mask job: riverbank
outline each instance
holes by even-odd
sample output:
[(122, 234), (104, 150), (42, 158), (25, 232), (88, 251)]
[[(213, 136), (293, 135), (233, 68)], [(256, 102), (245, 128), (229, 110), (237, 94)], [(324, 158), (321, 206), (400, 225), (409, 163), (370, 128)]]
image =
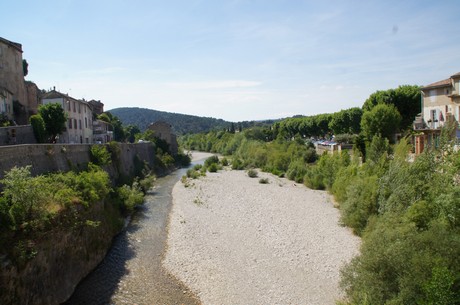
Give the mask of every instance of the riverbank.
[[(261, 172), (256, 179), (249, 178), (244, 171), (221, 171), (196, 180), (192, 180), (188, 188), (179, 182), (173, 188), (173, 208), (170, 215), (168, 245), (163, 262), (164, 267), (194, 292), (204, 304), (333, 304), (341, 295), (338, 285), (340, 267), (358, 253), (360, 240), (348, 229), (338, 225), (339, 211), (334, 208), (327, 192), (310, 190), (302, 185)], [(259, 184), (260, 177), (269, 179), (270, 184)]]

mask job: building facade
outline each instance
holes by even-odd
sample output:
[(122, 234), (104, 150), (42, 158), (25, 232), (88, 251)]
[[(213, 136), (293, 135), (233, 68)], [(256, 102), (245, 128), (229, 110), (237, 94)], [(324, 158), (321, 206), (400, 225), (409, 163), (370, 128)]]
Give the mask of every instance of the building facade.
[(13, 109), (13, 93), (8, 90), (8, 89), (1, 87), (0, 88), (0, 119), (14, 120)]
[(93, 143), (93, 116), (92, 109), (87, 102), (73, 98), (65, 94), (59, 92), (54, 89), (44, 94), (41, 101), (43, 105), (54, 103), (57, 103), (61, 105), (67, 117), (66, 131), (59, 136), (58, 143), (81, 144), (89, 144)]
[(93, 123), (93, 143), (98, 144), (102, 144), (107, 143), (111, 141), (113, 141), (113, 132), (111, 124), (101, 120), (94, 120)]
[(12, 94), (13, 103), (19, 103), (22, 115), (18, 113), (14, 119), (19, 124), (27, 124), (27, 118), (28, 106), (26, 90), (24, 79), (23, 61), (22, 54), (22, 45), (5, 39), (0, 37), (0, 87), (6, 89)]
[(460, 73), (456, 73), (449, 78), (428, 85), (421, 88), (422, 94), (422, 113), (417, 116), (414, 122), (414, 131), (417, 132), (414, 141), (416, 154), (422, 153), (427, 146), (437, 147), (442, 127), (448, 122), (455, 122), (457, 126), (456, 134), (459, 139), (460, 133), (458, 129), (458, 124), (460, 117)]
[(148, 128), (154, 132), (154, 136), (159, 138), (165, 141), (169, 144), (170, 150), (173, 155), (176, 155), (178, 152), (178, 147), (177, 138), (175, 134), (173, 133), (172, 129), (172, 125), (169, 124), (163, 121), (157, 121), (157, 122), (150, 124)]

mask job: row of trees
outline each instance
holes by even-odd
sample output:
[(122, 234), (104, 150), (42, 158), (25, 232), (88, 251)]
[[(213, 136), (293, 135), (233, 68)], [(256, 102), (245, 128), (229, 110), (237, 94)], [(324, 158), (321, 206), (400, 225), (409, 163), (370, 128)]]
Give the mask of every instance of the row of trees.
[(404, 131), (410, 129), (412, 123), (416, 115), (421, 112), (420, 92), (420, 88), (416, 86), (404, 85), (397, 88), (384, 91), (378, 91), (370, 95), (361, 108), (356, 107), (329, 114), (322, 114), (305, 117), (298, 117), (290, 118), (274, 124), (275, 133), (283, 135), (286, 139), (292, 138), (297, 135), (306, 138), (315, 137), (313, 138), (330, 137), (333, 133), (334, 135), (345, 134), (361, 134), (366, 140), (370, 141), (375, 134), (380, 134), (391, 141), (395, 133)]

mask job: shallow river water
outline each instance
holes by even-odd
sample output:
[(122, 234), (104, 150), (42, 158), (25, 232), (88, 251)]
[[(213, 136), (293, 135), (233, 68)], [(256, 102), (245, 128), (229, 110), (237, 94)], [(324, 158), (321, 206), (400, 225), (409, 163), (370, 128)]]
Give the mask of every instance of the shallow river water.
[(136, 212), (127, 228), (114, 239), (113, 244), (101, 264), (80, 283), (71, 297), (65, 304), (171, 304), (199, 304), (199, 300), (182, 284), (164, 270), (161, 263), (167, 239), (167, 223), (172, 204), (172, 189), (175, 184), (185, 172), (184, 168), (164, 177), (157, 179), (154, 187), (145, 198), (143, 206)]

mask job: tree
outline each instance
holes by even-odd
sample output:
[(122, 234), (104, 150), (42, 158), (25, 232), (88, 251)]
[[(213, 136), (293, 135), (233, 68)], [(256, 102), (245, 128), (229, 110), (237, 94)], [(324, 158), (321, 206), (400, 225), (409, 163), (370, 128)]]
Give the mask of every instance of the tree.
[(41, 105), (38, 111), (44, 122), (46, 132), (49, 138), (50, 143), (55, 143), (57, 136), (66, 130), (66, 126), (67, 118), (63, 108), (62, 108), (61, 104), (57, 103), (49, 103), (51, 104)]
[(24, 77), (28, 75), (28, 63), (24, 58), (22, 61), (23, 69), (23, 71)]
[(109, 112), (105, 112), (98, 116), (99, 117), (97, 118), (101, 120), (111, 124), (113, 129), (114, 140), (118, 142), (124, 142), (127, 136), (125, 131), (122, 125), (122, 123), (118, 117), (113, 115)]
[(128, 141), (128, 142), (133, 143), (135, 142), (136, 134), (140, 134), (141, 132), (139, 128), (135, 125), (128, 125), (125, 129), (125, 134)]
[(45, 123), (41, 115), (36, 114), (38, 115), (32, 115), (30, 118), (30, 122), (32, 126), (35, 138), (36, 138), (38, 144), (39, 143), (44, 143), (46, 139), (46, 130)]
[(337, 112), (332, 114), (332, 117), (329, 123), (329, 127), (335, 135), (340, 134), (358, 134), (360, 131), (360, 125), (361, 119), (363, 112), (361, 108), (356, 107)]
[(391, 105), (383, 104), (379, 104), (373, 108), (369, 111), (364, 112), (361, 122), (361, 130), (365, 137), (369, 140), (375, 135), (379, 134), (384, 137), (392, 141), (393, 135), (398, 131), (400, 124), (401, 120), (401, 116), (395, 106)]
[(384, 91), (377, 91), (369, 96), (369, 97), (362, 106), (363, 111), (369, 111), (379, 104), (390, 104), (395, 106), (402, 118), (399, 126), (401, 130), (406, 129), (410, 127), (416, 115), (421, 112), (421, 96), (420, 87), (415, 85), (402, 85), (395, 89), (391, 89)]

